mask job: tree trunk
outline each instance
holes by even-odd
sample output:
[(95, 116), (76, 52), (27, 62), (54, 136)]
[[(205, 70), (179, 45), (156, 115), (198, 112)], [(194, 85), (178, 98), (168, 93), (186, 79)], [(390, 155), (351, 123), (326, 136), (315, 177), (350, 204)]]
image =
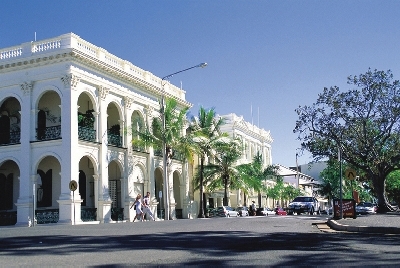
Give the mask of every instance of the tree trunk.
[(244, 206), (247, 206), (247, 200), (246, 193), (244, 193)]
[(199, 209), (199, 213), (198, 218), (205, 218), (204, 208), (203, 187), (203, 181), (204, 177), (203, 177), (204, 159), (205, 159), (204, 156), (202, 156), (200, 162), (201, 160), (200, 167), (200, 197), (199, 204), (200, 208)]
[(374, 174), (370, 174), (373, 184), (375, 191), (376, 196), (378, 200), (378, 204), (377, 213), (385, 213), (391, 211), (392, 211), (392, 209), (388, 202), (385, 190), (385, 181), (386, 177)]
[(224, 206), (228, 206), (228, 201), (227, 192), (228, 182), (229, 176), (224, 175), (224, 197), (223, 204)]
[(261, 208), (262, 207), (261, 204), (262, 199), (260, 190), (258, 193), (258, 207)]

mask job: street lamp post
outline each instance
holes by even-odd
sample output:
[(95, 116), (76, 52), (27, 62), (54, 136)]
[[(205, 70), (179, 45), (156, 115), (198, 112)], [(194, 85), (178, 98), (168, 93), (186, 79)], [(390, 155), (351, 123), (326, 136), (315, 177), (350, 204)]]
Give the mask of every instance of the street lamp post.
[(165, 108), (165, 92), (164, 87), (166, 83), (168, 78), (170, 78), (176, 74), (184, 72), (199, 67), (203, 68), (207, 66), (207, 63), (201, 63), (191, 67), (165, 76), (161, 79), (162, 95), (161, 103), (162, 129), (162, 137), (163, 165), (163, 169), (164, 185), (163, 190), (164, 188), (164, 196), (163, 194), (164, 202), (164, 208), (165, 212), (164, 217), (165, 221), (170, 219), (170, 210), (169, 189), (168, 166), (169, 162), (168, 160), (169, 156), (167, 154), (167, 148), (165, 131), (166, 127)]

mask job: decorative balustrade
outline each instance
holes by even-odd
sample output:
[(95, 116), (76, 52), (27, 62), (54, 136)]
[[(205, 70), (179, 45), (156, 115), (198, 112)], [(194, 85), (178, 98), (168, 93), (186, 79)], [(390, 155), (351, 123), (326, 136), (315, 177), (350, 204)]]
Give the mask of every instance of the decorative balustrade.
[(97, 208), (81, 208), (81, 220), (84, 222), (92, 221), (96, 221), (97, 219)]
[[(97, 62), (102, 62), (105, 64), (110, 65), (126, 73), (131, 77), (142, 80), (152, 85), (161, 92), (161, 79), (150, 72), (144, 70), (123, 59), (119, 58), (100, 47), (98, 47), (84, 40), (77, 35), (72, 33), (68, 33), (54, 38), (30, 42), (22, 43), (21, 45), (0, 49), (0, 69), (2, 61), (9, 61), (16, 58), (30, 58), (36, 54), (48, 53), (53, 51), (57, 53), (64, 53), (64, 51), (70, 52), (71, 49), (78, 51), (84, 55), (90, 56), (91, 58), (95, 58)], [(169, 83), (167, 83), (164, 88), (165, 93), (175, 96), (182, 99), (185, 99), (185, 91)]]
[(122, 147), (122, 137), (120, 135), (112, 134), (108, 133), (107, 135), (108, 139), (108, 145), (119, 147)]
[(17, 46), (17, 47), (8, 48), (1, 50), (0, 51), (0, 60), (4, 59), (8, 59), (18, 57), (22, 55), (22, 48), (21, 46)]
[(41, 42), (36, 42), (32, 43), (32, 53), (42, 52), (45, 51), (52, 50), (56, 49), (61, 48), (61, 39), (57, 38), (59, 39), (48, 40)]
[(95, 142), (96, 140), (96, 131), (95, 129), (86, 127), (78, 126), (78, 138), (81, 140), (90, 141)]
[(46, 209), (44, 210), (36, 210), (35, 213), (36, 223), (39, 224), (57, 223), (59, 219), (59, 210), (57, 209)]
[(42, 140), (40, 141), (49, 140), (60, 139), (61, 137), (61, 125), (57, 125), (59, 126), (54, 126), (42, 128), (36, 128), (37, 134), (36, 136), (37, 140)]

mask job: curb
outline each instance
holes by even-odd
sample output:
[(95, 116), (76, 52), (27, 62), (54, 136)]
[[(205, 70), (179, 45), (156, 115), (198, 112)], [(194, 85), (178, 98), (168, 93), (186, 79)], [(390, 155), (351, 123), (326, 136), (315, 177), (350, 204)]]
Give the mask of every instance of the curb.
[(369, 233), (392, 234), (400, 234), (400, 228), (394, 227), (381, 227), (361, 226), (355, 226), (343, 225), (334, 220), (331, 219), (327, 221), (327, 225), (331, 228), (338, 231), (356, 232)]

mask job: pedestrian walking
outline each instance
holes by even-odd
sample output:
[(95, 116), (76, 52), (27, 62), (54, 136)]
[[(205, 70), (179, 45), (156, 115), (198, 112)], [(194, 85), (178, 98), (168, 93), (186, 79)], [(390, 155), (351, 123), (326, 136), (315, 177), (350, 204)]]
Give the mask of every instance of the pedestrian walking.
[(138, 194), (135, 201), (130, 208), (135, 207), (136, 213), (136, 215), (134, 219), (133, 220), (134, 223), (136, 219), (143, 221), (143, 214), (142, 207), (141, 194)]
[(151, 212), (150, 205), (150, 192), (147, 192), (145, 197), (143, 199), (143, 211), (144, 215), (149, 216), (150, 216), (153, 221), (155, 221), (155, 219), (153, 213)]

